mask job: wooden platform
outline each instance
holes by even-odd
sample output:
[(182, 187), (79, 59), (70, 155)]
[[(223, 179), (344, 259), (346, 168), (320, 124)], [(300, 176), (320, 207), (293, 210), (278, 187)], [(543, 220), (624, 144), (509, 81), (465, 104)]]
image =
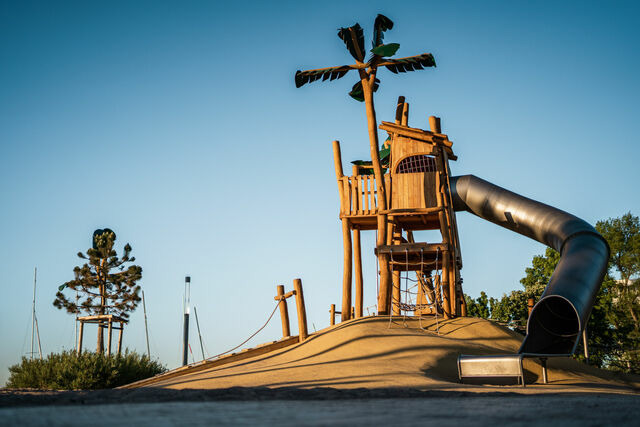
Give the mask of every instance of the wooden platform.
[(375, 249), (375, 254), (390, 254), (390, 262), (393, 271), (428, 271), (442, 269), (443, 263), (444, 253), (450, 251), (450, 245), (443, 243), (430, 244), (422, 242), (417, 243), (404, 243), (393, 245), (386, 245), (380, 246)]

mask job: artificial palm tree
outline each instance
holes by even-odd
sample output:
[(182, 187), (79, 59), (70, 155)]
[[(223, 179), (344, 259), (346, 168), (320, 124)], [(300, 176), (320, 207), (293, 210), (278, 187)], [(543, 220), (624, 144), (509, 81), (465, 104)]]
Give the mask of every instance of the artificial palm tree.
[[(377, 223), (378, 231), (378, 245), (386, 245), (387, 223), (386, 213), (387, 209), (385, 184), (380, 161), (379, 147), (376, 118), (373, 99), (373, 94), (378, 88), (380, 82), (377, 76), (378, 67), (384, 67), (394, 73), (421, 70), (425, 67), (435, 67), (435, 61), (432, 54), (428, 53), (415, 56), (394, 59), (390, 58), (396, 53), (400, 45), (396, 43), (383, 44), (384, 32), (393, 28), (393, 21), (379, 13), (374, 22), (374, 26), (371, 56), (365, 61), (364, 33), (362, 27), (357, 23), (350, 27), (339, 29), (338, 34), (355, 60), (356, 64), (303, 71), (298, 70), (295, 75), (295, 83), (297, 88), (320, 79), (324, 81), (340, 79), (351, 70), (357, 70), (360, 78), (349, 93), (351, 97), (365, 104), (373, 170), (376, 182), (376, 187), (379, 212)], [(388, 312), (386, 294), (390, 288), (390, 278), (388, 260), (386, 256), (379, 254), (380, 268), (380, 289), (378, 311), (383, 314)]]

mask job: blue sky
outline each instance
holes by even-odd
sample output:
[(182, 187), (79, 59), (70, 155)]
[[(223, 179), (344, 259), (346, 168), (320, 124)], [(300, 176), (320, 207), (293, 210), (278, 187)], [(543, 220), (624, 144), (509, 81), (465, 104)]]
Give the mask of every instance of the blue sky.
[[(360, 22), (368, 40), (376, 13), (384, 13), (397, 24), (384, 40), (401, 44), (398, 57), (432, 52), (439, 67), (398, 76), (382, 70), (376, 102), (378, 120), (392, 120), (398, 94), (410, 101), (410, 126), (426, 128), (428, 115), (438, 115), (459, 159), (451, 165), (454, 175), (471, 173), (524, 195), (561, 208), (590, 222), (640, 211), (637, 126), (640, 94), (638, 7), (632, 2), (328, 2), (75, 2), (0, 2), (0, 289), (0, 385), (8, 378), (7, 368), (28, 351), (33, 267), (38, 266), (38, 313), (44, 352), (73, 348), (74, 318), (51, 306), (57, 286), (71, 278), (77, 252), (89, 248), (92, 230), (109, 226), (117, 232), (119, 250), (128, 241), (143, 271), (153, 355), (171, 368), (179, 364), (183, 279), (192, 276), (192, 301), (197, 307), (208, 354), (216, 354), (242, 341), (262, 324), (273, 308), (276, 284), (291, 288), (293, 278), (302, 277), (311, 330), (328, 326), (328, 305), (340, 302), (342, 244), (330, 141), (341, 140), (344, 162), (369, 156), (364, 107), (347, 96), (356, 76), (294, 88), (294, 71), (352, 62), (337, 35), (337, 28)], [(533, 255), (544, 252), (544, 246), (461, 212), (458, 217), (463, 252), (465, 292), (476, 297), (483, 289), (496, 296), (516, 288)], [(366, 306), (375, 304), (373, 235), (363, 237)], [(140, 352), (145, 350), (142, 308), (133, 313), (123, 344)], [(279, 338), (280, 326), (275, 320), (250, 345)], [(95, 330), (87, 328), (86, 348), (94, 347)]]

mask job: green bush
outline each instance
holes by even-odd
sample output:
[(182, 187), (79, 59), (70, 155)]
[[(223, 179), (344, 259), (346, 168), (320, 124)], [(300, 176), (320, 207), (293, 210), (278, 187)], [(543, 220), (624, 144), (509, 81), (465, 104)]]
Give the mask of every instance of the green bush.
[(5, 386), (13, 388), (29, 388), (63, 390), (82, 389), (100, 389), (117, 387), (167, 371), (165, 367), (158, 362), (136, 353), (126, 351), (124, 355), (115, 355), (109, 356), (91, 352), (84, 352), (78, 355), (72, 350), (59, 353), (52, 353), (42, 360), (36, 359), (30, 360), (23, 357), (21, 363), (9, 367), (10, 377)]

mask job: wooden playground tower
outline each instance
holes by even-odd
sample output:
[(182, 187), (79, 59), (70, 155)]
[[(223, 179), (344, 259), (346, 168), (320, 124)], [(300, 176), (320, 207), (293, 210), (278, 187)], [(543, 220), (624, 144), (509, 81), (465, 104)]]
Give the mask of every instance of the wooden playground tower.
[[(401, 96), (397, 105), (395, 123), (383, 121), (379, 127), (390, 135), (384, 146), (390, 148), (385, 167), (386, 210), (379, 209), (378, 193), (374, 175), (368, 162), (355, 162), (352, 169), (352, 176), (344, 176), (339, 141), (333, 143), (334, 162), (340, 200), (340, 219), (342, 223), (344, 256), (343, 285), (341, 317), (342, 321), (363, 316), (363, 282), (360, 232), (364, 230), (377, 230), (380, 219), (386, 222), (386, 242), (377, 242), (375, 253), (381, 261), (378, 273), (391, 275), (391, 286), (385, 286), (381, 279), (378, 294), (378, 314), (440, 314), (447, 318), (466, 315), (460, 272), (462, 263), (456, 218), (449, 189), (450, 174), (449, 161), (457, 159), (452, 150), (452, 142), (441, 131), (439, 117), (429, 116), (430, 131), (408, 127), (409, 104)], [(415, 271), (417, 286), (415, 303), (403, 302), (401, 288), (401, 272)], [(415, 242), (413, 232), (421, 230), (439, 230), (442, 240), (435, 242)], [(352, 315), (352, 268), (355, 276), (355, 305)], [(382, 272), (386, 265), (390, 271)]]

